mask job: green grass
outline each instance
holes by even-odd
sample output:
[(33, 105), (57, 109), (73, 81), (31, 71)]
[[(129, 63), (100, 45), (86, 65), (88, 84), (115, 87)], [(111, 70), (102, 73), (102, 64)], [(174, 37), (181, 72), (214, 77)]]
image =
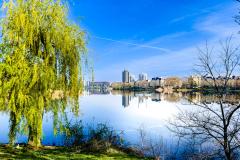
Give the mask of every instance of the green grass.
[(105, 153), (83, 153), (79, 151), (63, 147), (42, 147), (41, 149), (35, 150), (30, 149), (25, 147), (12, 148), (8, 147), (5, 145), (0, 145), (0, 159), (40, 159), (45, 160), (60, 159), (64, 159), (93, 160), (112, 160), (116, 159), (121, 160), (121, 159), (126, 160), (130, 160), (145, 159), (147, 158), (142, 158), (130, 153), (125, 153), (116, 149), (111, 148)]

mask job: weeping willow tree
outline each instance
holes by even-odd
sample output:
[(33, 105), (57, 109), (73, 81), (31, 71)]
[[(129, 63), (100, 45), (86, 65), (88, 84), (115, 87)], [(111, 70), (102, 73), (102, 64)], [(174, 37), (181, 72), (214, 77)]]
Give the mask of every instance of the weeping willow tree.
[[(77, 98), (82, 89), (82, 65), (83, 67), (82, 59), (86, 50), (85, 47), (85, 35), (81, 28), (68, 20), (66, 6), (58, 0), (12, 0), (3, 2), (4, 16), (1, 23), (1, 33), (0, 72), (0, 106), (6, 106), (10, 112), (10, 117), (11, 123), (9, 136), (15, 136), (15, 129), (23, 116), (26, 120), (28, 128), (28, 144), (35, 146), (41, 146), (43, 112), (49, 107), (54, 94), (61, 93), (61, 98), (66, 100), (66, 96), (72, 97), (72, 102), (77, 103)], [(14, 138), (10, 138), (10, 143), (14, 145)]]

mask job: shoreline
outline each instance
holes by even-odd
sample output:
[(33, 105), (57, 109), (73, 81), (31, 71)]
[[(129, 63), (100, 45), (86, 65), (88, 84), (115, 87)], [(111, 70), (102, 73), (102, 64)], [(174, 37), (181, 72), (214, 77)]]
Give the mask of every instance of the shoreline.
[[(177, 92), (194, 93), (212, 93), (212, 94), (216, 93), (215, 89), (213, 88), (165, 88), (161, 87), (157, 88), (135, 88), (137, 87), (128, 88), (122, 87), (124, 88), (111, 88), (111, 90), (120, 91), (137, 92), (145, 91), (150, 92), (166, 93)], [(234, 88), (230, 88), (226, 91), (229, 93), (240, 93), (240, 88), (232, 89)]]

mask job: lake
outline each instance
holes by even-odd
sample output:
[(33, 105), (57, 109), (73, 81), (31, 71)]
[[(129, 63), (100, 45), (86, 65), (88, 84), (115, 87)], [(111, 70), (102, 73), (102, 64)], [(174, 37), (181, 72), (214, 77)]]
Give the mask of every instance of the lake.
[[(123, 131), (123, 136), (126, 143), (133, 146), (139, 144), (139, 128), (144, 129), (147, 135), (153, 139), (160, 138), (167, 142), (174, 142), (176, 138), (173, 133), (169, 131), (168, 127), (169, 125), (168, 121), (174, 119), (174, 116), (178, 114), (179, 110), (193, 110), (197, 107), (189, 103), (189, 99), (193, 102), (198, 103), (202, 101), (210, 103), (214, 103), (214, 95), (203, 95), (199, 93), (189, 94), (179, 92), (179, 93), (164, 94), (152, 92), (129, 92), (114, 91), (105, 93), (93, 92), (86, 92), (81, 96), (79, 98), (80, 107), (77, 115), (73, 113), (69, 105), (64, 112), (68, 120), (73, 123), (82, 119), (83, 124), (89, 125), (99, 123), (105, 123), (113, 128), (117, 131)], [(43, 138), (42, 143), (45, 145), (62, 145), (62, 136), (58, 134), (54, 134), (54, 117), (52, 111), (44, 112), (43, 119)], [(9, 113), (6, 111), (0, 113), (1, 128), (0, 139), (0, 143), (8, 143), (9, 121)], [(20, 143), (27, 142), (27, 136), (23, 134), (17, 134), (17, 142)], [(227, 99), (232, 102), (237, 101), (237, 95), (229, 95)]]

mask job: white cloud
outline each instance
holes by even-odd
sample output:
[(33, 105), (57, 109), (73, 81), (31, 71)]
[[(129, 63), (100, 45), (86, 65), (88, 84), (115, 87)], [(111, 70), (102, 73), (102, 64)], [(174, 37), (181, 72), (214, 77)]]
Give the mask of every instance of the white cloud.
[(234, 17), (237, 13), (238, 9), (237, 5), (232, 5), (232, 4), (228, 6), (221, 9), (217, 12), (215, 12), (210, 14), (206, 17), (198, 19), (198, 20), (194, 26), (195, 29), (200, 32), (205, 32), (210, 33), (214, 36), (213, 38), (217, 39), (221, 39), (226, 37), (232, 34), (237, 34), (240, 28), (238, 24), (234, 22)]

